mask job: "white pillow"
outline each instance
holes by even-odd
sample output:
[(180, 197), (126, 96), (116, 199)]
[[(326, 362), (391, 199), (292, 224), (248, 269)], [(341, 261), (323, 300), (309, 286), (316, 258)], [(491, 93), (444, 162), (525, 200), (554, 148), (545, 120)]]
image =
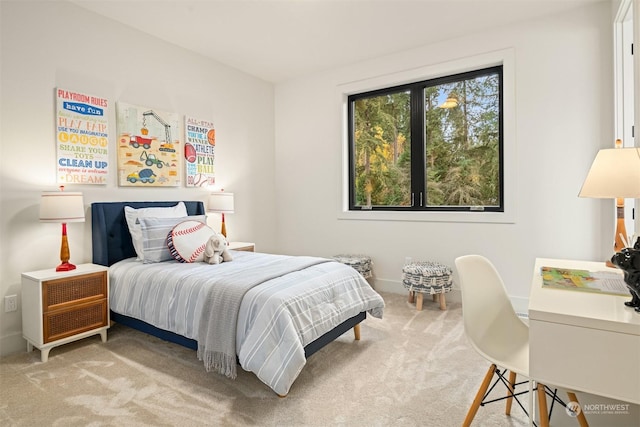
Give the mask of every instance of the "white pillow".
[(137, 260), (144, 260), (143, 238), (139, 220), (140, 217), (172, 218), (185, 217), (188, 215), (184, 202), (180, 202), (172, 207), (153, 207), (136, 209), (129, 206), (125, 206), (124, 209), (125, 216), (132, 239), (133, 245), (137, 255)]
[(139, 218), (143, 239), (143, 263), (155, 263), (173, 260), (170, 248), (167, 243), (167, 237), (174, 227), (186, 220), (190, 222), (206, 224), (206, 215), (199, 216), (194, 216), (175, 218), (165, 218), (145, 217)]
[(181, 222), (174, 227), (168, 234), (166, 238), (168, 248), (172, 257), (181, 262), (188, 263), (203, 261), (205, 247), (210, 237), (217, 233), (204, 223), (189, 219)]

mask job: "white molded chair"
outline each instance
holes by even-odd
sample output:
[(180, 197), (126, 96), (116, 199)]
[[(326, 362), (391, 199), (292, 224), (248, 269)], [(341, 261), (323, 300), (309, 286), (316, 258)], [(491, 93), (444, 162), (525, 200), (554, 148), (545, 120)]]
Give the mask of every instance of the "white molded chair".
[[(490, 383), (495, 374), (498, 377), (494, 385), (499, 381), (505, 384), (507, 389), (505, 414), (509, 416), (514, 397), (522, 410), (526, 411), (516, 396), (527, 392), (515, 393), (516, 379), (517, 374), (529, 378), (529, 327), (517, 316), (509, 299), (503, 282), (498, 272), (489, 260), (479, 255), (469, 255), (456, 258), (455, 263), (462, 295), (462, 307), (465, 333), (475, 350), (492, 364), (487, 372), (464, 421), (463, 426), (470, 426), (480, 406), (500, 399), (485, 402)], [(545, 386), (537, 383), (540, 421), (542, 426), (548, 426), (549, 417), (547, 410)], [(584, 414), (581, 411), (577, 418), (581, 426), (588, 427)], [(569, 400), (578, 402), (574, 393), (568, 392)], [(562, 403), (553, 393), (552, 398)], [(503, 376), (509, 370), (508, 380)]]

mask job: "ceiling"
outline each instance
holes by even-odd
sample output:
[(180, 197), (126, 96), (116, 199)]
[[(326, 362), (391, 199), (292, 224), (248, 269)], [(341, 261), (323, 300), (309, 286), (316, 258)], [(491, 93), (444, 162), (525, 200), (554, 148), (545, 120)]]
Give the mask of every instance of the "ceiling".
[(74, 4), (230, 66), (267, 81), (276, 83), (318, 72), (487, 29), (562, 12), (597, 0), (333, 0), (129, 0), (69, 0)]

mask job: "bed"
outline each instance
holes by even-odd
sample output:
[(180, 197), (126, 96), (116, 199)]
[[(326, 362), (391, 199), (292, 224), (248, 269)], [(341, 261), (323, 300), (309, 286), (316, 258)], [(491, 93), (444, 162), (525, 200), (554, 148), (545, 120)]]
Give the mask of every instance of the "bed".
[[(381, 318), (385, 302), (354, 269), (331, 260), (311, 257), (299, 257), (232, 251), (233, 261), (214, 265), (203, 263), (180, 263), (174, 260), (148, 264), (136, 260), (136, 253), (125, 216), (125, 205), (135, 209), (148, 208), (169, 208), (180, 203), (175, 201), (154, 201), (150, 202), (104, 202), (91, 204), (93, 263), (110, 267), (110, 298), (111, 320), (195, 350), (210, 371), (205, 345), (216, 346), (215, 328), (222, 329), (223, 322), (219, 317), (224, 310), (210, 308), (211, 295), (227, 287), (242, 285), (250, 288), (242, 293), (239, 309), (226, 305), (233, 313), (222, 320), (234, 323), (228, 334), (234, 342), (233, 372), (214, 369), (234, 379), (236, 364), (253, 373), (280, 396), (286, 396), (308, 357), (352, 328), (359, 340), (359, 326), (368, 314)], [(188, 216), (205, 215), (204, 204), (199, 201), (184, 201)]]

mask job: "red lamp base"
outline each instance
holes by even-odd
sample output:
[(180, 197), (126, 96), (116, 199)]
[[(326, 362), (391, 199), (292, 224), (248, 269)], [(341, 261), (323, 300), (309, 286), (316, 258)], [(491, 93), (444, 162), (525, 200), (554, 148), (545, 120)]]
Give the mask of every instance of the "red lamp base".
[(225, 220), (224, 212), (221, 215), (221, 234), (226, 238), (227, 236)]
[(56, 272), (63, 271), (68, 271), (76, 269), (76, 266), (70, 263), (69, 262), (70, 257), (68, 241), (67, 236), (67, 232), (66, 223), (62, 223), (62, 237), (60, 255), (61, 264), (56, 267)]
[(76, 269), (76, 266), (68, 262), (62, 262), (61, 264), (56, 267), (56, 271), (70, 271)]

